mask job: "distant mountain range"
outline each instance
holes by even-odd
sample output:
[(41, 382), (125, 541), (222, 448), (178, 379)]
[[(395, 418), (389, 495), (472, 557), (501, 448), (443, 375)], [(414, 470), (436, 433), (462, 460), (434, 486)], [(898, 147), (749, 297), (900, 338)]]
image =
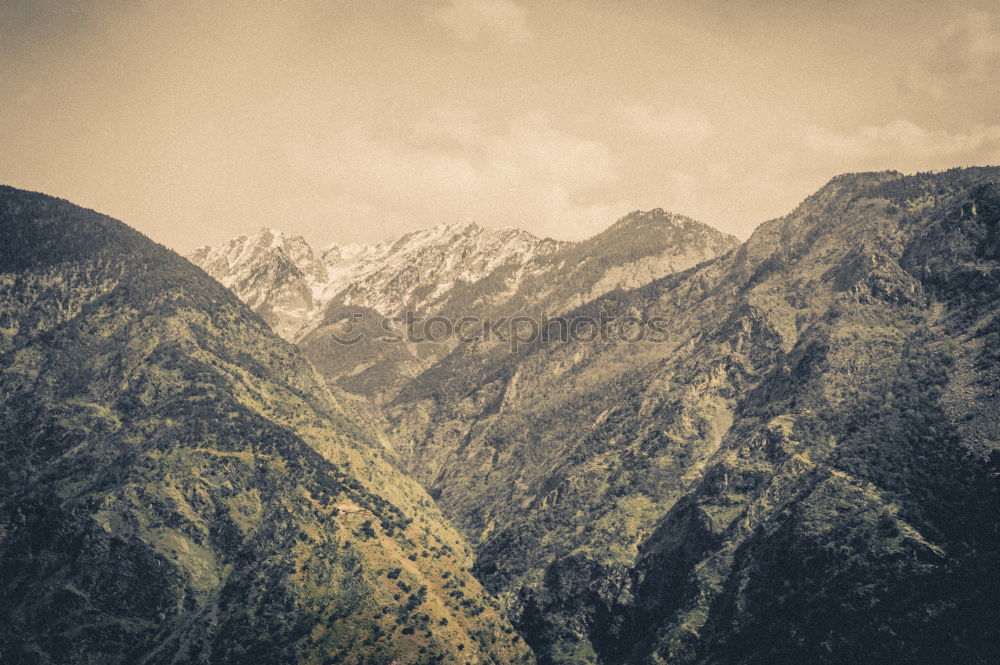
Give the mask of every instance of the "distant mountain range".
[[(240, 236), (216, 248), (200, 247), (187, 257), (229, 288), (266, 320), (277, 333), (305, 348), (327, 380), (355, 393), (392, 395), (403, 383), (425, 369), (454, 345), (392, 346), (372, 343), (384, 318), (411, 314), (420, 320), (435, 315), (458, 317), (470, 315), (495, 316), (566, 311), (614, 289), (635, 287), (722, 254), (738, 246), (735, 238), (684, 217), (657, 210), (630, 214), (594, 238), (578, 243), (540, 239), (522, 230), (484, 228), (472, 223), (462, 226), (440, 225), (368, 246), (330, 247), (316, 252), (301, 238), (265, 228), (253, 236)], [(347, 355), (329, 333), (350, 316), (364, 313), (368, 337)]]
[(240, 236), (217, 248), (201, 247), (187, 257), (236, 293), (287, 340), (302, 338), (326, 308), (340, 306), (368, 307), (390, 316), (409, 309), (435, 313), (448, 291), (461, 284), (477, 282), (503, 266), (516, 265), (530, 269), (536, 259), (556, 251), (562, 243), (539, 239), (523, 231), (483, 229), (475, 225), (455, 226), (441, 225), (369, 246), (328, 247), (316, 252), (299, 236), (292, 236), (265, 227), (252, 236)]
[[(189, 256), (240, 299), (195, 267), (111, 219), (41, 195), (0, 188), (0, 656), (18, 663), (514, 663), (619, 665), (986, 664), (995, 661), (1000, 604), (1000, 167), (912, 175), (888, 172), (839, 175), (784, 217), (764, 222), (744, 244), (688, 218), (658, 210), (631, 213), (591, 239), (570, 243), (536, 238), (522, 231), (441, 225), (367, 247), (315, 249), (271, 228)], [(408, 313), (416, 317), (562, 316), (573, 319), (660, 322), (663, 338), (537, 338), (516, 348), (488, 339), (388, 343), (378, 338), (387, 320)]]

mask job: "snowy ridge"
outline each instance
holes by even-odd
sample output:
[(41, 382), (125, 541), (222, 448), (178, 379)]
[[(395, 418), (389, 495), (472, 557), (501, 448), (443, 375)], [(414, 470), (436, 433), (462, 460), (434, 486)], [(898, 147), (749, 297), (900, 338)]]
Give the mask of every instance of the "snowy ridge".
[(187, 257), (231, 290), (265, 319), (278, 334), (296, 343), (324, 325), (327, 313), (340, 316), (346, 310), (373, 310), (384, 316), (398, 316), (410, 311), (425, 317), (437, 314), (505, 309), (512, 303), (531, 304), (551, 312), (566, 311), (616, 288), (633, 288), (727, 252), (738, 244), (734, 238), (686, 217), (658, 210), (632, 212), (596, 236), (576, 243), (542, 239), (517, 228), (485, 228), (473, 223), (458, 225), (441, 224), (369, 245), (328, 246), (315, 252), (303, 238), (265, 227), (252, 236), (241, 236), (219, 246), (199, 248)]
[(490, 229), (471, 223), (463, 225), (441, 224), (369, 245), (328, 246), (317, 253), (299, 236), (292, 236), (264, 227), (254, 235), (237, 237), (218, 247), (200, 247), (187, 257), (253, 307), (282, 336), (293, 341), (302, 335), (330, 303), (374, 309), (384, 315), (396, 315), (408, 309), (433, 312), (435, 304), (444, 301), (449, 291), (460, 283), (474, 283), (506, 265), (517, 267), (506, 290), (515, 294), (519, 282), (538, 259), (552, 254), (568, 244), (538, 237), (516, 228)]

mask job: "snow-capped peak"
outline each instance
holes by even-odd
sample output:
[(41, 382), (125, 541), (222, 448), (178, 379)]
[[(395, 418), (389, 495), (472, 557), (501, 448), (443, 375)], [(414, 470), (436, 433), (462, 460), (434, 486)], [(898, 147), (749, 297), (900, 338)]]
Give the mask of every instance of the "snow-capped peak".
[(260, 312), (282, 336), (292, 339), (334, 300), (346, 305), (369, 307), (388, 315), (395, 314), (407, 308), (428, 308), (459, 282), (468, 283), (481, 279), (504, 264), (515, 264), (520, 267), (557, 249), (561, 245), (551, 240), (542, 240), (522, 230), (486, 228), (470, 222), (463, 224), (439, 224), (373, 244), (330, 245), (317, 252), (300, 236), (292, 236), (274, 228), (264, 227), (251, 236), (240, 236), (218, 246), (199, 248), (188, 257)]

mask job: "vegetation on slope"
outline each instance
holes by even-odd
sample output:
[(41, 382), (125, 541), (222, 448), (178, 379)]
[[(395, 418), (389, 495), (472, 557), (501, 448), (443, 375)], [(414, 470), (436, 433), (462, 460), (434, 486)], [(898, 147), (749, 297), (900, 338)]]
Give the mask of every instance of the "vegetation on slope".
[(0, 654), (7, 663), (501, 663), (530, 661), (530, 654), (471, 575), (469, 551), (417, 484), (401, 475), (379, 455), (380, 443), (323, 384), (297, 350), (271, 333), (260, 319), (196, 267), (117, 222), (63, 201), (4, 187), (0, 191), (0, 630)]
[(581, 312), (668, 318), (672, 339), (663, 345), (549, 342), (505, 358), (460, 357), (466, 371), (442, 371), (403, 390), (390, 410), (406, 463), (478, 548), (477, 571), (488, 587), (504, 596), (517, 625), (544, 662), (656, 663), (941, 662), (988, 663), (996, 632), (997, 495), (997, 333), (1000, 329), (999, 168), (981, 168), (908, 176), (890, 172), (839, 176), (784, 218), (766, 223), (736, 252), (633, 291), (613, 293), (585, 306)]

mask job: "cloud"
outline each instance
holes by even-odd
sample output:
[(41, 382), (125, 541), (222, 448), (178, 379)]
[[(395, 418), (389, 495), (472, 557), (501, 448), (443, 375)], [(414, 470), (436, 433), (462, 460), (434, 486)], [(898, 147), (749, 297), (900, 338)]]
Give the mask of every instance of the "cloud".
[(937, 99), (944, 98), (955, 85), (981, 84), (994, 85), (1000, 65), (1000, 31), (992, 15), (982, 12), (973, 12), (945, 27), (941, 33), (931, 40), (925, 57), (906, 68), (905, 83), (912, 90), (928, 94)]
[(980, 163), (1000, 161), (1000, 125), (977, 126), (965, 132), (951, 132), (944, 130), (927, 130), (908, 120), (900, 119), (881, 126), (868, 126), (854, 133), (840, 133), (816, 127), (807, 129), (804, 135), (804, 141), (808, 147), (818, 152), (865, 161), (884, 159), (895, 159), (925, 163), (938, 159), (949, 159), (955, 162)]
[(445, 4), (431, 11), (430, 18), (453, 32), (460, 38), (467, 41), (472, 41), (488, 34), (505, 42), (524, 42), (531, 35), (526, 25), (526, 10), (510, 0), (448, 0)]
[(376, 211), (381, 226), (409, 229), (441, 222), (476, 221), (488, 226), (520, 225), (540, 234), (561, 237), (582, 237), (600, 230), (623, 211), (624, 203), (594, 200), (596, 190), (617, 181), (616, 163), (605, 144), (557, 129), (546, 115), (524, 115), (497, 129), (488, 129), (473, 115), (463, 110), (440, 109), (395, 136), (386, 137), (361, 126), (343, 130), (323, 140), (298, 144), (288, 157), (297, 172), (311, 174), (302, 191), (321, 191), (335, 210), (334, 218), (360, 225)]
[(715, 128), (704, 116), (692, 110), (678, 107), (661, 112), (645, 104), (633, 104), (619, 107), (618, 114), (628, 127), (636, 131), (655, 137), (672, 141), (702, 141), (715, 133)]

